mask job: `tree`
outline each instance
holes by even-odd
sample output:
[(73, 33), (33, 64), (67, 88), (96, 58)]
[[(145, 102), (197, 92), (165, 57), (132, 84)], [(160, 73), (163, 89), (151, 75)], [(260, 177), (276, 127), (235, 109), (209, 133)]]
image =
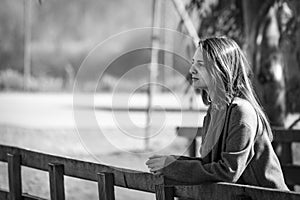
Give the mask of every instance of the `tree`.
[(197, 20), (198, 32), (200, 37), (204, 37), (214, 35), (226, 35), (235, 39), (245, 50), (253, 68), (255, 87), (261, 102), (270, 120), (272, 126), (284, 126), (286, 117), (288, 112), (300, 112), (300, 102), (295, 100), (300, 93), (300, 70), (299, 66), (300, 62), (300, 28), (299, 24), (300, 10), (300, 2), (297, 0), (268, 0), (264, 1), (258, 0), (221, 0), (214, 2), (210, 2), (207, 0), (191, 0), (186, 8), (191, 15), (197, 15), (199, 20)]

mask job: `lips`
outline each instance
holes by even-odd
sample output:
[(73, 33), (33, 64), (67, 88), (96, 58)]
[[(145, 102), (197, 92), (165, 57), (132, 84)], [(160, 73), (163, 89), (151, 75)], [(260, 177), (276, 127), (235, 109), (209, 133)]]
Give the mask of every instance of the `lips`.
[(194, 80), (198, 80), (198, 78), (192, 77), (193, 82)]

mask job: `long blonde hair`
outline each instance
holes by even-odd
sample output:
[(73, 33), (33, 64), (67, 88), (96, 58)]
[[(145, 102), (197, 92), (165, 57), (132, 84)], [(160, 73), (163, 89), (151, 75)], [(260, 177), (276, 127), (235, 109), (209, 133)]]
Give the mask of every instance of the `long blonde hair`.
[(263, 125), (263, 127), (268, 133), (270, 139), (273, 139), (271, 128), (268, 119), (263, 110), (254, 91), (250, 78), (252, 71), (248, 62), (244, 54), (241, 49), (235, 41), (229, 38), (225, 37), (210, 37), (212, 38), (207, 38), (199, 42), (199, 47), (203, 49), (203, 55), (205, 60), (206, 57), (210, 63), (211, 61), (212, 66), (207, 67), (208, 72), (212, 75), (213, 88), (216, 92), (216, 102), (221, 104), (226, 103), (228, 104), (235, 97), (240, 97), (245, 99), (249, 101), (254, 108), (257, 114)]

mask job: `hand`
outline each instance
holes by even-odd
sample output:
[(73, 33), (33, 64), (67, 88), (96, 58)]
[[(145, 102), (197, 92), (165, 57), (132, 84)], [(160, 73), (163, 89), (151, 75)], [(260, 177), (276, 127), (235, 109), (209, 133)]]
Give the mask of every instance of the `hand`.
[(162, 174), (162, 170), (165, 165), (165, 160), (166, 160), (168, 156), (158, 155), (154, 155), (148, 158), (150, 159), (145, 163), (148, 167), (151, 170), (149, 171), (155, 175), (160, 175)]

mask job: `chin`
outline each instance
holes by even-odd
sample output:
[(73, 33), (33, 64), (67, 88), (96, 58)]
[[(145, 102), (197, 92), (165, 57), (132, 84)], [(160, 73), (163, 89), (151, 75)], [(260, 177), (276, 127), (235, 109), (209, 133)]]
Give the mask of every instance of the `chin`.
[(201, 84), (193, 83), (193, 88), (196, 89), (204, 89), (208, 87), (206, 86)]

